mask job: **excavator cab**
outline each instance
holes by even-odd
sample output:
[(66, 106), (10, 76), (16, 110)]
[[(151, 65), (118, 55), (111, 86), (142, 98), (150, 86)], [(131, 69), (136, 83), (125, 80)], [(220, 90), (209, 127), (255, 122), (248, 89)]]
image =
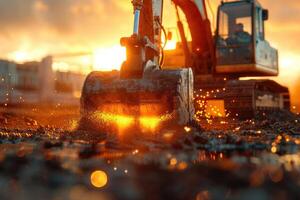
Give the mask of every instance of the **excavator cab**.
[(278, 75), (278, 55), (277, 50), (270, 46), (269, 42), (265, 38), (264, 23), (268, 18), (268, 10), (263, 9), (261, 5), (255, 0), (244, 0), (238, 1), (222, 2), (218, 9), (218, 14), (216, 44), (216, 55), (217, 63), (215, 73), (220, 74), (229, 75), (234, 77), (257, 76), (274, 76)]

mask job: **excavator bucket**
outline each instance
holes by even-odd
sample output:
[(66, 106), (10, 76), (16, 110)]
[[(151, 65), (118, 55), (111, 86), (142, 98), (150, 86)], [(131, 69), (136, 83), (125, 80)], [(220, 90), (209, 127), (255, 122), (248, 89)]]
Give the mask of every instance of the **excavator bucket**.
[(193, 98), (193, 74), (191, 69), (181, 69), (179, 70), (154, 70), (145, 72), (142, 79), (121, 79), (119, 71), (105, 72), (92, 72), (87, 78), (83, 90), (81, 100), (81, 115), (80, 128), (86, 130), (99, 133), (108, 133), (120, 137), (140, 136), (142, 135), (149, 136), (149, 134), (153, 136), (161, 135), (163, 132), (174, 131), (179, 128), (181, 129), (190, 122), (192, 121), (194, 115)]
[(163, 27), (161, 23), (162, 10), (163, 6), (162, 0), (133, 0), (132, 2), (134, 9), (134, 29), (132, 37), (121, 38), (120, 44), (126, 48), (126, 52), (127, 58), (121, 67), (121, 71), (105, 72), (92, 72), (87, 78), (83, 90), (81, 100), (81, 115), (80, 128), (91, 132), (102, 133), (107, 133), (111, 136), (116, 136), (120, 139), (135, 138), (139, 138), (143, 136), (172, 136), (175, 132), (180, 133), (186, 125), (193, 121), (194, 114), (193, 99), (193, 73), (190, 68), (174, 70), (162, 70), (160, 60), (164, 60), (160, 57), (161, 51), (160, 31)]

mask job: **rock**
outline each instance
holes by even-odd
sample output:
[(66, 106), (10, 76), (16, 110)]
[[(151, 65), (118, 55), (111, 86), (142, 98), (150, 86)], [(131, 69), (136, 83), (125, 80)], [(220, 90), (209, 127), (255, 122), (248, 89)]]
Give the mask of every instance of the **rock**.
[(62, 148), (63, 147), (63, 143), (60, 141), (53, 142), (49, 141), (47, 141), (43, 143), (45, 144), (42, 146), (46, 149), (57, 148)]
[(78, 154), (79, 158), (83, 159), (87, 159), (95, 156), (100, 154), (101, 153), (98, 149), (96, 144), (93, 144), (89, 146), (84, 148), (80, 151), (79, 152)]
[(8, 119), (6, 117), (2, 117), (1, 115), (0, 119), (0, 123), (3, 124), (7, 125), (8, 123)]

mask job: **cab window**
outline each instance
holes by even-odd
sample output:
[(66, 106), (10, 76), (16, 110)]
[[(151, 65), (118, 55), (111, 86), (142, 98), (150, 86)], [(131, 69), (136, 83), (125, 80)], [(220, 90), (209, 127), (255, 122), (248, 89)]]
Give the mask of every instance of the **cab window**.
[[(223, 46), (226, 42), (226, 45), (238, 45), (238, 43), (247, 43), (251, 42), (252, 38), (252, 5), (250, 4), (245, 3), (241, 3), (239, 4), (231, 4), (225, 5), (220, 8), (219, 19), (219, 28), (218, 26), (219, 34), (219, 41), (224, 41)], [(223, 43), (219, 43), (220, 46)]]
[(256, 9), (256, 13), (255, 24), (256, 34), (259, 40), (262, 40), (260, 41), (264, 40), (264, 28), (262, 16), (262, 9), (257, 7)]
[(249, 64), (253, 62), (254, 51), (253, 50), (253, 29), (252, 31), (253, 23), (252, 17), (253, 15), (253, 4), (246, 2), (235, 3), (237, 2), (233, 3), (224, 4), (219, 8), (218, 31), (217, 42), (216, 40), (217, 48), (217, 60), (218, 64), (223, 65)]

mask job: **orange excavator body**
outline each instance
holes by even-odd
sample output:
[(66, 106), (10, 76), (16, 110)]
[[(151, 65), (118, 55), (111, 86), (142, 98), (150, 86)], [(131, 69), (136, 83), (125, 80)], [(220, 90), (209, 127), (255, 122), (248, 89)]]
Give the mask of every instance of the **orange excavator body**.
[[(104, 133), (120, 137), (139, 137), (143, 135), (162, 136), (175, 132), (183, 132), (185, 126), (196, 125), (195, 118), (195, 109), (204, 109), (197, 107), (197, 102), (204, 102), (205, 106), (209, 100), (222, 100), (226, 111), (230, 111), (250, 114), (258, 108), (281, 108), (289, 106), (285, 100), (287, 89), (271, 81), (239, 81), (238, 77), (251, 73), (256, 75), (260, 72), (276, 69), (277, 64), (275, 63), (277, 52), (270, 47), (264, 51), (263, 56), (270, 56), (269, 60), (259, 60), (261, 55), (257, 56), (255, 50), (267, 45), (263, 39), (257, 42), (258, 34), (253, 30), (248, 44), (242, 46), (232, 45), (234, 31), (230, 29), (227, 36), (220, 35), (220, 30), (216, 31), (217, 35), (213, 36), (210, 23), (208, 18), (205, 0), (172, 0), (177, 11), (178, 27), (181, 38), (181, 51), (185, 59), (184, 66), (177, 66), (173, 69), (167, 69), (169, 60), (176, 60), (176, 56), (163, 51), (161, 36), (163, 32), (167, 40), (167, 34), (162, 24), (163, 0), (133, 0), (134, 14), (134, 26), (132, 35), (121, 39), (121, 45), (126, 47), (127, 60), (122, 64), (120, 71), (108, 72), (93, 72), (87, 77), (83, 90), (81, 100), (81, 117), (80, 128), (87, 130)], [(255, 0), (251, 1), (238, 1), (227, 3), (222, 3), (219, 8), (218, 25), (223, 15), (228, 15), (228, 24), (235, 24), (242, 18), (249, 17), (251, 30), (257, 28), (254, 26), (262, 26), (262, 19), (266, 19), (266, 13)], [(185, 16), (191, 36), (191, 41), (188, 43), (178, 9), (181, 9)], [(199, 91), (205, 92), (205, 101), (199, 100)], [(208, 91), (219, 91), (220, 88), (224, 92), (215, 92), (213, 96), (207, 97)], [(244, 58), (249, 63), (238, 63)], [(246, 48), (246, 55), (241, 54), (243, 48)], [(230, 61), (225, 60), (229, 57), (238, 59)]]

